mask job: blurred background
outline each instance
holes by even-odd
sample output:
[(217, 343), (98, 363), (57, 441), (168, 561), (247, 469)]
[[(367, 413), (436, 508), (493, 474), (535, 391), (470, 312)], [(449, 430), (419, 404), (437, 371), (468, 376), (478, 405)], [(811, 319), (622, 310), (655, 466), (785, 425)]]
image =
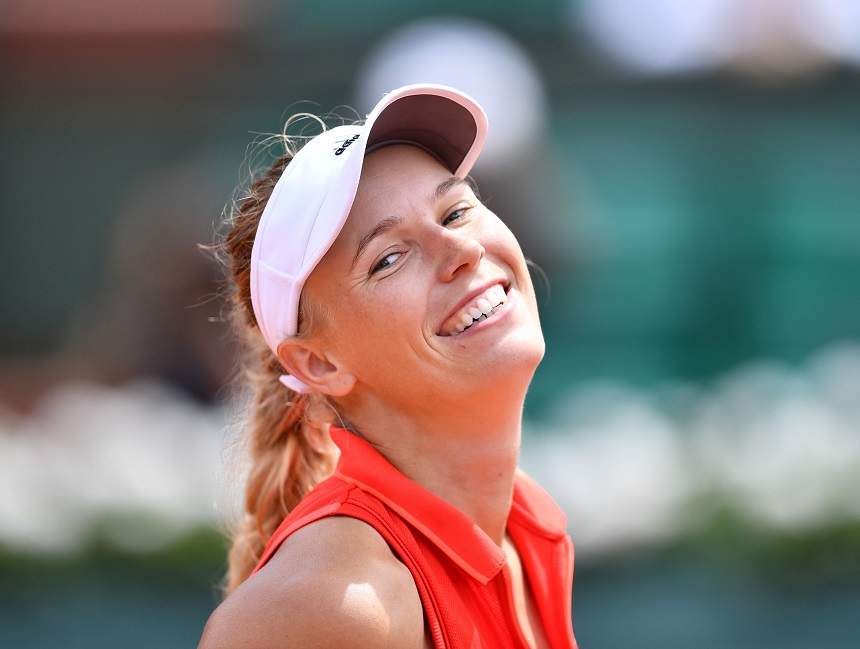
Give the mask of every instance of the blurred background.
[(489, 141), (473, 172), (486, 204), (506, 221), (549, 282), (535, 274), (548, 350), (527, 398), (522, 463), (566, 508), (577, 553), (573, 612), (576, 637), (583, 648), (659, 647), (808, 648), (857, 646), (860, 578), (860, 3), (845, 0), (570, 0), (472, 2), (207, 0), (128, 0), (2, 1), (0, 76), (0, 269), (0, 647), (194, 647), (218, 598), (214, 585), (226, 566), (226, 545), (217, 525), (237, 510), (241, 497), (241, 439), (226, 380), (236, 361), (216, 292), (220, 270), (196, 244), (209, 243), (235, 187), (247, 176), (246, 147), (261, 134), (279, 132), (287, 116), (302, 111), (331, 116), (330, 124), (365, 115), (386, 90), (417, 81), (445, 82), (476, 96), (490, 115)]

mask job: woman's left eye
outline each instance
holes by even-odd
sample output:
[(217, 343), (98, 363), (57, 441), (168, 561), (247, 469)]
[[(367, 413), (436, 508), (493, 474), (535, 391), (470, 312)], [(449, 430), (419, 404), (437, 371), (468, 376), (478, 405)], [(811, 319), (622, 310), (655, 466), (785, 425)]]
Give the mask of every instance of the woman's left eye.
[(455, 210), (450, 213), (443, 221), (443, 225), (447, 225), (447, 222), (448, 224), (450, 218), (455, 215), (462, 212), (466, 212), (469, 208), (468, 206), (466, 207), (462, 207)]

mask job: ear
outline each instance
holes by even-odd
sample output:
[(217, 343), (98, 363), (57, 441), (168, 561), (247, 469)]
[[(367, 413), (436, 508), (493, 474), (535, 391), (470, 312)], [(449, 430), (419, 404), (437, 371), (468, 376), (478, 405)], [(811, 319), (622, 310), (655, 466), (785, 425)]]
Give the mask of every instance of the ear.
[(331, 356), (326, 354), (307, 341), (289, 337), (278, 345), (278, 358), (287, 371), (310, 387), (315, 391), (337, 397), (346, 395), (352, 390), (356, 381), (356, 377)]

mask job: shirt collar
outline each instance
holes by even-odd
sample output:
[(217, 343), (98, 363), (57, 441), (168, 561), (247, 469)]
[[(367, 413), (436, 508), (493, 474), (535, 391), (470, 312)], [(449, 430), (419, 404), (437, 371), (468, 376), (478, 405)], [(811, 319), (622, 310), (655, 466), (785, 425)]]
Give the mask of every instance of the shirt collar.
[[(499, 571), (506, 561), (504, 551), (475, 523), (461, 511), (440, 497), (404, 475), (367, 441), (342, 427), (331, 425), (330, 430), (331, 438), (341, 451), (335, 473), (340, 478), (375, 496), (421, 532), (457, 565), (482, 584), (487, 584)], [(513, 501), (508, 520), (508, 527), (514, 522), (548, 538), (558, 538), (566, 533), (566, 516), (546, 492), (518, 468), (514, 482)]]

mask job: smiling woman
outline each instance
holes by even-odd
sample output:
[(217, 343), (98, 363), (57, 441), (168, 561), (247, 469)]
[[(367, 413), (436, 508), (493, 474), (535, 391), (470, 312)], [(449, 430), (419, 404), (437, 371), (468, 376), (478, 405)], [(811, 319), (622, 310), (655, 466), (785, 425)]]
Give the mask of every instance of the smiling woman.
[(576, 648), (571, 619), (573, 550), (564, 515), (549, 495), (517, 466), (525, 392), (545, 351), (535, 294), (524, 255), (509, 227), (483, 204), (468, 173), (480, 153), (487, 130), (486, 114), (472, 97), (446, 86), (416, 83), (387, 93), (364, 122), (325, 130), (295, 152), (290, 149), (256, 182), (231, 216), (225, 240), (215, 248), (226, 255), (236, 332), (248, 343), (245, 371), (237, 380), (253, 389), (247, 428), (252, 464), (245, 490), (245, 517), (233, 531), (223, 602), (209, 618), (200, 645), (204, 649), (233, 647)]

